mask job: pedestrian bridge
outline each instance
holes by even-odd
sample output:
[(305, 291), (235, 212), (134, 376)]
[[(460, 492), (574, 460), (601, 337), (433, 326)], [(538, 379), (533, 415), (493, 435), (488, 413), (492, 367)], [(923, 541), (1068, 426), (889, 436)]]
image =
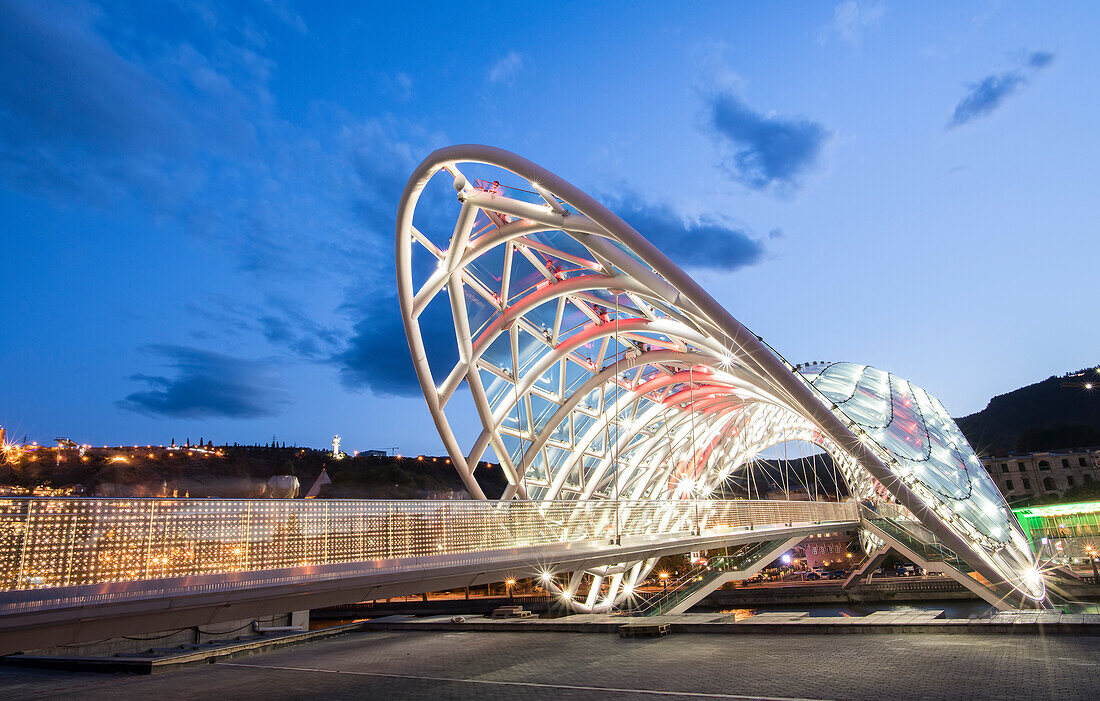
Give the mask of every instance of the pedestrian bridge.
[[(566, 573), (596, 572), (601, 578), (588, 581), (589, 605), (597, 598), (621, 595), (622, 563), (693, 551), (767, 542), (778, 552), (810, 534), (859, 526), (859, 505), (852, 503), (757, 500), (583, 501), (418, 501), (15, 498), (0, 501), (0, 653), (204, 624), (526, 577), (539, 577), (548, 588)], [(563, 597), (578, 593), (565, 586)]]

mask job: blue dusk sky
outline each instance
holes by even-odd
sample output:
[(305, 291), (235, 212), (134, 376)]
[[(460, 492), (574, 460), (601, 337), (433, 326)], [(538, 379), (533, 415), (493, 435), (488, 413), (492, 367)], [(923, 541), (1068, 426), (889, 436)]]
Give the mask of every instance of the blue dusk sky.
[[(486, 143), (518, 152), (604, 199), (640, 231), (662, 245), (737, 317), (792, 361), (847, 360), (882, 367), (931, 390), (956, 417), (981, 409), (996, 393), (1098, 361), (1097, 185), (1100, 160), (1100, 9), (1077, 3), (555, 3), (212, 2), (0, 2), (0, 310), (0, 422), (17, 438), (119, 444), (198, 440), (324, 445), (339, 431), (347, 450), (443, 451), (414, 382), (393, 299), (393, 228), (398, 195), (413, 167), (434, 148), (454, 143)], [(706, 257), (694, 256), (689, 241), (705, 242)]]

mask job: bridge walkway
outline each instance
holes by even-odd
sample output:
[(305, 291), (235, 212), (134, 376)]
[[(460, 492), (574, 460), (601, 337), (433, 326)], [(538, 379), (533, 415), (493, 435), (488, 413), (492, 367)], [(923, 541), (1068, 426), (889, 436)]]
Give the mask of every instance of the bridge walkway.
[(547, 576), (692, 551), (734, 547), (762, 541), (798, 540), (819, 531), (853, 528), (859, 524), (858, 508), (852, 503), (755, 501), (593, 502), (390, 502), (198, 500), (8, 499), (0, 503), (0, 653), (206, 624), (500, 581), (510, 578)]

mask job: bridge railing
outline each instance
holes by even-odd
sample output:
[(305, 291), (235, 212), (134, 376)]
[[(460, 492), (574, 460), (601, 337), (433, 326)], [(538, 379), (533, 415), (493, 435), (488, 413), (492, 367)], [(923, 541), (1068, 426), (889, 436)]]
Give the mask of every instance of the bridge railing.
[(776, 526), (858, 520), (857, 506), (851, 503), (704, 500), (696, 501), (561, 501), (553, 502), (314, 500), (0, 498), (0, 591), (8, 591), (322, 565), (342, 564), (511, 549), (567, 543), (605, 542), (634, 537), (747, 530)]

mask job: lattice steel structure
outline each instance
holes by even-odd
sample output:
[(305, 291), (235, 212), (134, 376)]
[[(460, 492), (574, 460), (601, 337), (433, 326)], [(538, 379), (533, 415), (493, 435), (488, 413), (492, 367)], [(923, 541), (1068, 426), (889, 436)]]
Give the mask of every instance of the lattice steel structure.
[[(1018, 523), (953, 421), (934, 398), (900, 378), (863, 366), (840, 364), (795, 368), (734, 318), (652, 244), (604, 206), (559, 177), (514, 154), (487, 146), (465, 145), (436, 150), (416, 169), (405, 188), (398, 211), (396, 247), (399, 302), (416, 372), (433, 419), (456, 468), (473, 496), (486, 498), (476, 476), (490, 450), (509, 480), (502, 498), (544, 501), (607, 499), (662, 500), (706, 498), (765, 449), (792, 440), (814, 443), (830, 454), (852, 497), (865, 502), (896, 501), (1004, 595), (1044, 599), (1043, 583)], [(562, 593), (580, 610), (604, 610), (623, 598), (654, 564), (636, 562), (593, 572), (585, 599), (574, 600), (583, 576), (577, 572)], [(478, 416), (482, 431), (464, 449), (451, 426), (456, 417)]]

